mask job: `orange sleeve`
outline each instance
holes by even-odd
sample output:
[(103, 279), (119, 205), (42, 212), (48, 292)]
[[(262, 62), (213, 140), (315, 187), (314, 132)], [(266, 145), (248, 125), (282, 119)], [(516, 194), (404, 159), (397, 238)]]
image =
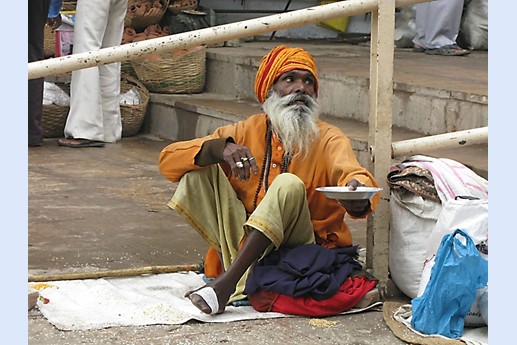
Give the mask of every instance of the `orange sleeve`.
[(190, 171), (203, 168), (195, 162), (196, 157), (201, 150), (204, 143), (210, 140), (216, 139), (233, 137), (236, 132), (236, 123), (218, 128), (213, 134), (203, 137), (185, 141), (175, 142), (167, 146), (160, 152), (159, 159), (159, 168), (161, 173), (169, 180), (173, 182), (179, 182), (180, 178), (186, 173)]
[[(333, 163), (330, 174), (332, 180), (336, 182), (332, 185), (343, 186), (353, 179), (368, 187), (379, 187), (378, 183), (374, 176), (364, 167), (360, 165), (352, 148), (350, 141), (347, 136), (339, 135), (333, 135), (326, 144), (326, 148), (330, 155), (330, 159)], [(358, 218), (363, 218), (372, 213), (376, 208), (380, 200), (380, 193), (377, 193), (371, 200), (370, 210)]]

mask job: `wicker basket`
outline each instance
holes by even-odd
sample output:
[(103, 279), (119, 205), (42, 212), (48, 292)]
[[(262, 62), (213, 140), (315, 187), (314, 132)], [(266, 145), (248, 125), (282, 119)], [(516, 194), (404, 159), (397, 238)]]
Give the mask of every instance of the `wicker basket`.
[(126, 61), (121, 62), (121, 73), (123, 73), (131, 76), (135, 78), (138, 78), (132, 66), (131, 61), (128, 60)]
[(55, 55), (56, 41), (56, 32), (52, 30), (49, 26), (45, 25), (44, 30), (44, 56), (45, 58), (54, 57)]
[(176, 14), (182, 11), (183, 10), (195, 10), (198, 6), (198, 0), (170, 0), (169, 4), (168, 9), (171, 13)]
[(135, 87), (140, 97), (140, 103), (137, 105), (132, 105), (122, 104), (120, 105), (122, 125), (122, 137), (132, 136), (138, 133), (145, 117), (149, 100), (149, 93), (145, 86), (137, 79), (127, 74), (123, 73), (121, 76), (121, 94), (128, 92), (131, 88)]
[(48, 138), (63, 137), (64, 133), (64, 129), (69, 111), (69, 107), (52, 104), (48, 105), (43, 105), (42, 118), (43, 137)]
[(204, 91), (206, 72), (206, 50), (205, 46), (199, 46), (186, 50), (184, 50), (170, 54), (162, 54), (159, 59), (132, 60), (132, 65), (139, 79), (151, 92), (176, 94), (193, 93), (200, 93)]
[[(149, 93), (145, 86), (135, 78), (122, 72), (120, 90), (121, 94), (125, 93), (133, 87), (135, 87), (140, 97), (140, 103), (137, 105), (120, 104), (122, 127), (122, 136), (126, 137), (136, 135), (140, 129), (146, 114), (149, 100)], [(63, 137), (64, 130), (70, 107), (51, 104), (49, 105), (43, 105), (42, 120), (42, 125), (45, 138)], [(65, 92), (69, 93), (69, 85), (60, 85)]]
[[(64, 129), (68, 115), (70, 107), (61, 105), (51, 104), (46, 105), (44, 104), (42, 108), (42, 117), (41, 122), (43, 130), (43, 137), (48, 138), (63, 137), (64, 133)], [(61, 88), (65, 93), (70, 94), (70, 81), (58, 82), (56, 80), (55, 84)]]
[(124, 26), (128, 26), (138, 31), (143, 30), (150, 25), (158, 24), (163, 17), (168, 7), (169, 0), (153, 0), (158, 1), (162, 4), (162, 9), (158, 12), (151, 14), (146, 13), (142, 15), (136, 15), (130, 11), (131, 7), (134, 5), (142, 2), (142, 0), (129, 0), (128, 3), (128, 10), (127, 10), (124, 22)]

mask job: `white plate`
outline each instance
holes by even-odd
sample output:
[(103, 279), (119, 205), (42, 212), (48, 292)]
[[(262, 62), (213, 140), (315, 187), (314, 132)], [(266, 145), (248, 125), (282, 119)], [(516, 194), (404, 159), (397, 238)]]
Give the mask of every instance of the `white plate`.
[(335, 186), (331, 187), (320, 187), (316, 188), (316, 190), (324, 193), (328, 198), (342, 200), (350, 200), (369, 199), (375, 195), (378, 192), (382, 190), (382, 188), (368, 187), (359, 187), (355, 190), (351, 190), (346, 186)]

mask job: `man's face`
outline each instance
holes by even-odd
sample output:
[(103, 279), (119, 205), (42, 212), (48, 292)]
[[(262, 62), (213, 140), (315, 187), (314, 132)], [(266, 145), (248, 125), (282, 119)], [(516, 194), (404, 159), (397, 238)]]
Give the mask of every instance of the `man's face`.
[(281, 97), (291, 94), (299, 93), (309, 95), (307, 96), (314, 97), (315, 95), (316, 79), (312, 73), (308, 71), (304, 70), (293, 70), (284, 73), (279, 77), (273, 86), (273, 90)]
[(295, 70), (284, 73), (280, 76), (270, 91), (263, 105), (263, 109), (270, 119), (273, 129), (283, 142), (286, 152), (293, 156), (297, 154), (304, 155), (310, 151), (313, 141), (318, 135), (319, 130), (316, 122), (319, 116), (318, 105), (316, 100), (315, 85), (316, 81), (312, 73), (302, 70)]

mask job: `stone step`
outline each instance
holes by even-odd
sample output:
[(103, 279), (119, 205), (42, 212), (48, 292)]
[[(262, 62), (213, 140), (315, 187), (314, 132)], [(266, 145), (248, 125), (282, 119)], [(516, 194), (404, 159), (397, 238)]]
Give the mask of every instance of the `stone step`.
[[(488, 83), (487, 52), (475, 51), (465, 57), (453, 57), (433, 56), (397, 48), (394, 57), (393, 113), (392, 124), (425, 135), (439, 134), (488, 126)], [(319, 77), (319, 99), (321, 112), (339, 118), (367, 122), (369, 115), (369, 85), (370, 51), (369, 44), (363, 45), (342, 44), (335, 42), (313, 40), (285, 43), (291, 46), (302, 47), (312, 54), (317, 64)], [(219, 94), (242, 100), (256, 100), (253, 88), (256, 73), (261, 57), (280, 42), (243, 42), (240, 47), (216, 47), (207, 49), (207, 67), (206, 92)]]
[[(219, 126), (233, 123), (245, 119), (249, 116), (261, 112), (261, 107), (258, 102), (249, 100), (236, 99), (231, 96), (206, 92), (201, 94), (183, 95), (161, 94), (151, 93), (150, 108), (145, 122), (143, 131), (170, 140), (185, 140), (210, 134)], [(421, 152), (423, 154), (436, 157), (453, 159), (467, 165), (478, 174), (488, 180), (488, 145), (472, 145), (470, 146)], [(322, 115), (322, 119), (342, 129), (350, 138), (355, 151), (361, 164), (368, 166), (370, 157), (368, 151), (368, 133), (369, 129), (366, 123), (353, 119), (348, 119), (332, 116)], [(396, 126), (392, 127), (392, 142), (422, 137), (421, 133)], [(396, 157), (393, 162), (400, 162), (405, 157)]]

